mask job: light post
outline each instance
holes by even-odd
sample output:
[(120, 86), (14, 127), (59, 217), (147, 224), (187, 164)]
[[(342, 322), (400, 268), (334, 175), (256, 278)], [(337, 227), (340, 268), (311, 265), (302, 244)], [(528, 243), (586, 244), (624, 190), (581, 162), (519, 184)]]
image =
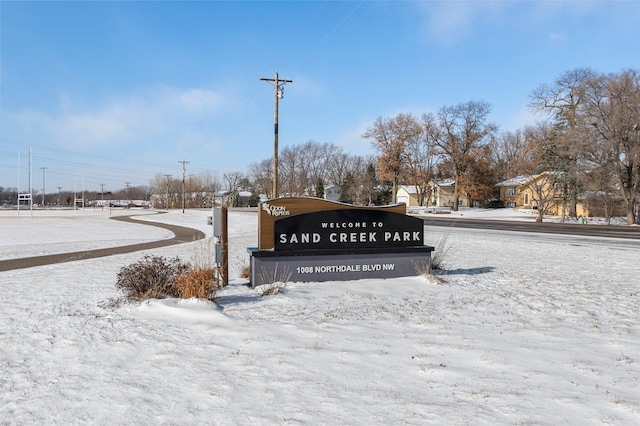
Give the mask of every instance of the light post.
[(101, 188), (101, 209), (104, 210), (104, 188), (105, 184), (100, 184)]
[(177, 161), (182, 164), (182, 212), (184, 215), (185, 211), (185, 196), (186, 198), (185, 191), (185, 182), (186, 164), (190, 163), (191, 162), (184, 160), (180, 160), (182, 161)]
[(165, 209), (168, 210), (169, 202), (169, 180), (172, 175), (168, 174), (163, 175), (166, 177), (167, 181), (166, 190)]
[(48, 168), (46, 167), (40, 167), (41, 171), (42, 169), (43, 177), (42, 196), (42, 207), (44, 210), (45, 206), (45, 170)]

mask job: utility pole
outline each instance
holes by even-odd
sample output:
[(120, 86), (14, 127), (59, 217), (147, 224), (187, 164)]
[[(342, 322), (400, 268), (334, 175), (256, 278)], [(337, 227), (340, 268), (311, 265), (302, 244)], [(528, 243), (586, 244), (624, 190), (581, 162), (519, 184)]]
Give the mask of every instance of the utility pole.
[(127, 198), (127, 207), (125, 208), (129, 209), (130, 205), (129, 194), (129, 188), (130, 182), (125, 182), (125, 190)]
[(104, 188), (105, 184), (100, 184), (101, 188), (101, 209), (104, 210)]
[(168, 210), (169, 196), (169, 179), (170, 179), (172, 175), (168, 174), (164, 174), (163, 176), (167, 178), (166, 192), (165, 209)]
[(59, 186), (57, 187), (58, 191), (58, 197), (57, 204), (59, 208), (60, 206), (61, 189), (63, 187)]
[(48, 168), (46, 167), (40, 167), (40, 168), (42, 171), (43, 177), (42, 196), (42, 207), (44, 210), (45, 206), (45, 170)]
[(287, 83), (292, 83), (292, 80), (282, 79), (281, 81), (276, 70), (274, 79), (264, 78), (260, 77), (260, 80), (268, 82), (274, 86), (275, 92), (275, 97), (274, 130), (274, 162), (273, 181), (272, 198), (277, 198), (278, 190), (278, 103), (279, 99), (283, 98), (284, 90), (284, 85)]
[(185, 182), (186, 164), (190, 163), (190, 161), (182, 160), (177, 162), (182, 163), (183, 168), (182, 177), (182, 212), (184, 215), (185, 209)]

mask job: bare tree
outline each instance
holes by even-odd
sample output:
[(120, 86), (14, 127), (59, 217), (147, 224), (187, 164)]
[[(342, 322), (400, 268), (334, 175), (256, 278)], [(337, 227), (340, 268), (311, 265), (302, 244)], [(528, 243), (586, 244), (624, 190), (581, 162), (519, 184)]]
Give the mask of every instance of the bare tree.
[(253, 192), (259, 195), (267, 196), (268, 194), (272, 194), (273, 176), (273, 159), (269, 158), (256, 163), (251, 163), (248, 167), (247, 178), (251, 183)]
[(525, 132), (522, 130), (504, 131), (490, 141), (490, 145), (495, 156), (496, 172), (500, 180), (504, 180), (509, 179), (529, 173), (535, 161), (532, 150), (525, 137)]
[(640, 74), (637, 70), (628, 70), (618, 74), (611, 74), (594, 77), (589, 81), (588, 98), (588, 121), (597, 133), (597, 142), (594, 146), (606, 154), (606, 158), (612, 159), (619, 183), (620, 193), (625, 202), (627, 223), (632, 224), (638, 222), (635, 210), (640, 194)]
[(341, 151), (335, 153), (331, 153), (326, 165), (326, 174), (325, 183), (336, 185), (340, 185), (345, 180), (348, 173), (352, 171), (353, 163), (353, 157), (350, 155)]
[(240, 201), (239, 197), (239, 193), (240, 185), (244, 178), (243, 173), (236, 171), (232, 172), (228, 172), (223, 174), (223, 178), (225, 186), (225, 190), (229, 192), (228, 200), (228, 204), (232, 206), (238, 206)]
[(462, 176), (469, 173), (471, 161), (478, 151), (489, 142), (497, 130), (497, 125), (486, 122), (491, 109), (489, 104), (483, 101), (470, 101), (453, 106), (442, 107), (437, 114), (425, 114), (424, 120), (426, 133), (436, 144), (440, 148), (443, 159), (449, 162), (454, 174), (455, 183), (454, 190), (453, 210), (457, 210), (461, 191)]
[(401, 179), (408, 173), (406, 168), (408, 144), (412, 140), (419, 138), (423, 131), (419, 123), (415, 120), (411, 114), (400, 114), (393, 118), (386, 118), (378, 117), (372, 126), (363, 135), (364, 138), (371, 139), (374, 146), (380, 154), (378, 158), (378, 175), (381, 179), (385, 179), (391, 181), (393, 186), (393, 202), (396, 203), (398, 184)]
[[(563, 192), (562, 221), (568, 209), (570, 215), (576, 217), (577, 194), (580, 189), (578, 183), (580, 179), (579, 175), (582, 169), (580, 162), (580, 155), (584, 149), (582, 133), (580, 126), (586, 98), (586, 81), (596, 75), (594, 71), (588, 68), (578, 68), (561, 74), (552, 84), (543, 84), (533, 91), (530, 97), (529, 107), (535, 112), (545, 114), (552, 119), (555, 130), (554, 145), (553, 150), (548, 150), (549, 157), (547, 163), (557, 174), (558, 184)], [(552, 161), (551, 155), (555, 156)]]
[(555, 205), (556, 193), (554, 185), (555, 180), (552, 173), (548, 172), (543, 172), (538, 178), (529, 182), (526, 186), (531, 190), (533, 203), (537, 209), (538, 214), (537, 219), (538, 222), (542, 222), (545, 216), (553, 205)]

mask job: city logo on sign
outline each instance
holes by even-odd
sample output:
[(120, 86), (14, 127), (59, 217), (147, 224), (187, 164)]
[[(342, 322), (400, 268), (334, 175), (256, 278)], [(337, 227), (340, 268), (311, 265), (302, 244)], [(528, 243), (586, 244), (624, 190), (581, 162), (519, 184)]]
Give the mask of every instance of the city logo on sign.
[(260, 205), (262, 205), (262, 209), (272, 216), (288, 216), (292, 213), (291, 212), (287, 210), (286, 206), (275, 206), (271, 205), (265, 202)]

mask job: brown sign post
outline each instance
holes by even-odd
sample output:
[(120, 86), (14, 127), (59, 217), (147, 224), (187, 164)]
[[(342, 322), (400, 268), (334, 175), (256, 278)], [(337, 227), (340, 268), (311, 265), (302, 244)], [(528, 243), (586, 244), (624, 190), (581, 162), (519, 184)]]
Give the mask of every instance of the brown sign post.
[(251, 255), (250, 278), (253, 286), (283, 281), (302, 282), (335, 280), (342, 281), (369, 278), (386, 278), (415, 275), (430, 271), (432, 247), (424, 245), (424, 225), (421, 219), (406, 215), (406, 205), (400, 204), (387, 206), (365, 207), (306, 197), (292, 197), (269, 200), (260, 204), (258, 221), (259, 235), (258, 247), (247, 249)]

